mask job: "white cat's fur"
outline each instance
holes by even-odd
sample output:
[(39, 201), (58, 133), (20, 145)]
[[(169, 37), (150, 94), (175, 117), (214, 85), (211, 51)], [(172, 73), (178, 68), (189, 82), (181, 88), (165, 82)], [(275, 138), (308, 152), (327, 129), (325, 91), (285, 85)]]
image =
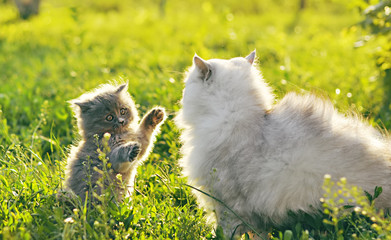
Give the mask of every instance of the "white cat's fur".
[[(322, 99), (310, 94), (300, 95), (290, 92), (276, 104), (271, 89), (263, 79), (260, 72), (252, 64), (255, 56), (254, 52), (245, 58), (234, 58), (229, 60), (213, 59), (206, 61), (195, 55), (193, 64), (186, 76), (182, 102), (183, 107), (176, 118), (176, 122), (183, 130), (182, 139), (183, 143), (181, 164), (190, 184), (207, 192), (224, 202), (240, 216), (261, 231), (274, 224), (279, 225), (286, 221), (288, 211), (313, 213), (314, 208), (320, 208), (320, 199), (323, 195), (322, 186), (325, 174), (330, 174), (335, 181), (344, 176), (350, 184), (356, 185), (369, 192), (373, 192), (375, 186), (381, 186), (383, 191), (376, 203), (379, 208), (391, 208), (391, 157), (390, 140), (381, 134), (367, 123), (354, 116), (348, 117), (337, 112), (329, 100)], [(210, 212), (215, 211), (218, 224), (222, 226), (228, 238), (242, 222), (220, 204), (203, 194), (196, 193), (199, 203)]]

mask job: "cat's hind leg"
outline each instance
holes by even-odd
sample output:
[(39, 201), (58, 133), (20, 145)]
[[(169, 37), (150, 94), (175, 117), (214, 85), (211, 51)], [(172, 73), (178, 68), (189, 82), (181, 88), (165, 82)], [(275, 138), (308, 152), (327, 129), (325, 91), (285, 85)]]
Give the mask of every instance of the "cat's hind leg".
[(241, 238), (242, 234), (244, 234), (247, 230), (240, 219), (239, 219), (230, 211), (223, 206), (219, 205), (217, 205), (215, 209), (215, 211), (217, 219), (217, 224), (222, 228), (226, 239), (232, 239), (236, 240)]

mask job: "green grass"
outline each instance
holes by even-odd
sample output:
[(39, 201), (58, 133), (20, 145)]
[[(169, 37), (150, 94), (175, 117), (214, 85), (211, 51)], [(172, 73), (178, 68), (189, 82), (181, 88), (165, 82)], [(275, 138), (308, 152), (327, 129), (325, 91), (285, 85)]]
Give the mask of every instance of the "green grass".
[[(373, 57), (377, 45), (374, 41), (356, 49), (354, 45), (362, 31), (353, 25), (361, 19), (359, 14), (339, 3), (322, 0), (310, 1), (308, 8), (300, 12), (296, 10), (296, 1), (223, 1), (106, 1), (43, 0), (40, 14), (26, 21), (20, 20), (14, 5), (0, 3), (0, 239), (126, 239), (214, 239), (215, 230), (207, 223), (203, 211), (197, 207), (196, 201), (181, 174), (177, 163), (180, 156), (179, 131), (171, 120), (178, 109), (183, 87), (183, 74), (190, 65), (195, 52), (203, 58), (228, 58), (246, 55), (256, 48), (259, 59), (259, 66), (268, 82), (273, 86), (278, 97), (289, 91), (313, 91), (330, 97), (341, 111), (356, 111), (369, 118), (370, 122), (391, 127), (391, 113), (381, 105), (389, 97), (378, 74)], [(75, 98), (102, 83), (123, 78), (129, 82), (129, 90), (138, 105), (140, 115), (156, 104), (165, 107), (171, 117), (164, 125), (148, 161), (139, 168), (135, 193), (132, 200), (119, 205), (112, 205), (86, 212), (84, 206), (68, 207), (57, 201), (55, 195), (61, 189), (68, 149), (77, 136), (71, 111), (66, 101)], [(302, 223), (289, 226), (296, 238), (316, 236), (324, 239), (337, 238), (339, 233), (331, 226), (326, 227), (321, 218), (311, 226)], [(283, 237), (283, 233), (276, 230), (275, 237)], [(344, 232), (351, 233), (348, 222)]]

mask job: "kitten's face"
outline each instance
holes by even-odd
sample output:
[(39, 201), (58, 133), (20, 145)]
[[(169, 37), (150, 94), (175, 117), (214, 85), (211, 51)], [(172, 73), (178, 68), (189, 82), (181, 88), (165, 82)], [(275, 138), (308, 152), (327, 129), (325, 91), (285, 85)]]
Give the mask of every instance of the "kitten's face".
[(136, 110), (133, 102), (126, 90), (127, 85), (122, 85), (117, 88), (109, 87), (109, 85), (105, 85), (106, 87), (99, 89), (94, 97), (87, 100), (83, 101), (83, 94), (79, 99), (74, 102), (80, 110), (76, 111), (79, 118), (78, 121), (80, 130), (89, 136), (96, 134), (101, 135), (107, 132), (113, 134), (129, 131), (129, 126), (137, 120)]

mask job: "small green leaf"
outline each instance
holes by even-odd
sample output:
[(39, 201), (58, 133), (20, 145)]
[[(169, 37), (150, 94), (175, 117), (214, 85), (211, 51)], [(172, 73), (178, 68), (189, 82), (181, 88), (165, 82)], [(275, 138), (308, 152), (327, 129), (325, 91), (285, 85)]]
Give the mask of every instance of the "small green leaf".
[(224, 239), (224, 235), (223, 230), (221, 226), (218, 226), (216, 230), (216, 238), (219, 239)]
[(375, 188), (374, 195), (374, 199), (378, 198), (379, 196), (382, 192), (382, 187), (376, 186)]
[(297, 233), (298, 233), (302, 232), (303, 228), (302, 230), (302, 225), (299, 223), (297, 223), (295, 227), (296, 234)]
[(243, 239), (247, 240), (250, 240), (250, 237), (248, 233), (245, 233), (245, 238)]
[(346, 209), (350, 209), (355, 207), (352, 205), (344, 205), (343, 208)]
[(284, 238), (282, 239), (287, 240), (291, 240), (293, 236), (293, 234), (291, 230), (286, 230), (284, 233)]
[(366, 191), (364, 191), (365, 194), (369, 202), (372, 203), (373, 199), (372, 195)]

